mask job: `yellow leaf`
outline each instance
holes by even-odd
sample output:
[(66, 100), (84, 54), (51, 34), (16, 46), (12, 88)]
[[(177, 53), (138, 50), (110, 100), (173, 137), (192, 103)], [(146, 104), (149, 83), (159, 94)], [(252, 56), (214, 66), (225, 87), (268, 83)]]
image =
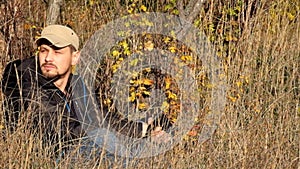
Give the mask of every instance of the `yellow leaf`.
[(169, 51), (170, 49), (171, 53), (175, 53), (177, 49), (176, 47), (172, 46), (170, 48), (169, 46)]
[(169, 43), (171, 39), (172, 38), (166, 37), (164, 39), (164, 43)]
[(145, 17), (144, 18), (143, 16), (142, 21), (141, 23), (146, 26), (153, 26), (153, 22), (152, 22), (148, 19)]
[(144, 94), (149, 96), (150, 94), (150, 92), (148, 91), (143, 91), (143, 95)]
[(239, 82), (236, 82), (237, 87), (241, 87), (242, 86), (242, 82), (241, 81), (237, 81)]
[(136, 85), (140, 85), (144, 82), (140, 79), (136, 79), (138, 80), (130, 80), (130, 83)]
[(172, 123), (176, 123), (177, 119), (176, 118), (172, 118), (171, 121)]
[(136, 97), (139, 98), (143, 95), (141, 94), (143, 93), (139, 92), (137, 94), (136, 92)]
[(247, 75), (245, 78), (245, 81), (248, 85), (249, 81), (249, 77)]
[(174, 30), (173, 29), (170, 33), (173, 38), (176, 39), (176, 34)]
[(165, 92), (167, 93), (169, 99), (177, 100), (177, 95), (176, 94), (169, 91)]
[(132, 14), (134, 10), (133, 8), (130, 8), (126, 11), (130, 14)]
[(228, 97), (232, 102), (236, 102), (237, 98), (232, 96), (228, 96)]
[(153, 50), (154, 46), (153, 42), (151, 41), (147, 41), (144, 45), (146, 50), (151, 51)]
[(171, 84), (171, 78), (165, 78), (165, 89), (169, 89)]
[(118, 69), (119, 67), (119, 64), (115, 64), (113, 65), (112, 66), (112, 70), (114, 74)]
[(215, 85), (210, 83), (207, 83), (206, 86), (208, 89), (211, 89), (215, 87)]
[(143, 79), (143, 84), (146, 85), (153, 85), (154, 81), (150, 79)]
[(90, 0), (90, 5), (93, 6), (94, 5), (94, 1), (92, 0)]
[(128, 48), (126, 48), (123, 53), (128, 56), (132, 53), (130, 51)]
[(295, 19), (295, 17), (292, 13), (288, 12), (287, 15), (288, 19), (291, 21)]
[(130, 22), (125, 22), (125, 27), (129, 27), (131, 25)]
[(132, 92), (136, 91), (135, 90), (135, 87), (133, 87), (131, 86), (129, 91)]
[(124, 49), (128, 48), (128, 43), (125, 41), (123, 41), (119, 43)]
[(165, 101), (164, 101), (161, 106), (161, 110), (166, 111), (169, 109), (169, 103)]
[(130, 80), (130, 82), (129, 80), (130, 84), (134, 84), (135, 82), (135, 80)]
[(230, 34), (225, 37), (226, 41), (238, 41), (238, 38)]
[(132, 71), (132, 78), (135, 78), (139, 75), (138, 72), (134, 71), (133, 73)]
[(131, 102), (134, 102), (136, 98), (136, 96), (135, 92), (131, 92), (130, 95), (131, 96), (127, 99)]
[(170, 105), (175, 106), (177, 105), (178, 107), (178, 103), (174, 101), (170, 101)]
[(140, 10), (145, 12), (147, 9), (148, 8), (144, 5), (143, 4), (140, 8)]
[(131, 67), (132, 66), (136, 66), (139, 60), (138, 58), (135, 59), (130, 62)]
[(143, 86), (139, 86), (138, 89), (138, 90), (143, 91), (147, 89)]
[(151, 68), (145, 68), (144, 70), (149, 73), (151, 70)]
[(112, 54), (114, 57), (118, 57), (120, 54), (120, 52), (116, 50), (114, 50), (113, 52), (112, 50)]
[(177, 15), (179, 15), (179, 10), (175, 9), (172, 11), (172, 14)]
[(256, 113), (260, 113), (261, 112), (260, 109), (254, 108), (254, 109)]
[[(125, 32), (123, 31), (119, 31), (118, 30), (117, 35), (122, 37), (125, 36)], [(121, 45), (121, 43), (118, 44)]]
[(111, 102), (111, 100), (109, 99), (105, 99), (104, 102), (105, 105), (109, 105)]
[(35, 36), (35, 39), (37, 39), (41, 37), (42, 36), (37, 36), (39, 35)]
[(192, 61), (192, 57), (189, 55), (183, 55), (182, 57), (181, 55), (181, 60), (186, 61)]
[(138, 105), (138, 109), (144, 109), (148, 107), (148, 105), (144, 103), (139, 103)]

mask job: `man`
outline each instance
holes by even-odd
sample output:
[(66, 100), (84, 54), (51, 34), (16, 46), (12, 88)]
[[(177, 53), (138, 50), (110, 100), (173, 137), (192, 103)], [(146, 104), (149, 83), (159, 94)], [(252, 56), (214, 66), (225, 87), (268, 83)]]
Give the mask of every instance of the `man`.
[[(84, 131), (81, 124), (86, 113), (93, 110), (91, 103), (87, 103), (86, 99), (89, 93), (86, 93), (85, 85), (80, 77), (72, 74), (72, 67), (76, 65), (79, 61), (80, 54), (79, 49), (79, 39), (76, 33), (68, 27), (60, 25), (50, 25), (43, 29), (41, 36), (36, 42), (37, 46), (39, 47), (38, 56), (31, 57), (23, 60), (17, 60), (10, 63), (6, 66), (3, 76), (2, 83), (2, 90), (7, 99), (6, 102), (8, 109), (5, 113), (6, 122), (11, 131), (14, 131), (20, 121), (26, 120), (30, 121), (28, 128), (35, 133), (41, 133), (45, 144), (60, 145), (65, 148), (65, 144), (69, 144), (85, 135)], [(135, 122), (125, 119), (121, 119), (119, 115), (112, 114), (105, 115), (105, 118), (116, 130), (134, 137), (144, 137), (148, 124), (141, 122)]]
[[(146, 136), (146, 133), (151, 133), (152, 140), (156, 139), (160, 142), (170, 141), (170, 137), (160, 129), (154, 128), (157, 122), (150, 120), (152, 125), (142, 122), (136, 122), (121, 118), (120, 115), (111, 113), (106, 109), (100, 107), (100, 113), (96, 113), (94, 106), (102, 106), (90, 100), (91, 93), (87, 88), (80, 76), (72, 74), (72, 69), (79, 61), (80, 56), (79, 47), (79, 39), (75, 32), (68, 27), (60, 25), (51, 25), (44, 28), (39, 39), (35, 42), (39, 48), (38, 55), (26, 59), (10, 62), (5, 68), (2, 81), (2, 91), (6, 97), (5, 102), (6, 111), (5, 116), (6, 125), (10, 132), (14, 132), (18, 127), (23, 125), (47, 147), (52, 147), (57, 160), (61, 159), (61, 155), (65, 156), (67, 152), (73, 151), (72, 147), (81, 144), (78, 153), (88, 160), (94, 152), (94, 146), (97, 150), (96, 157), (100, 156), (101, 153), (93, 141), (86, 138), (87, 128), (91, 131), (97, 131), (97, 127), (102, 126), (102, 120), (106, 122), (106, 126), (112, 127), (116, 131), (128, 136), (142, 138)], [(108, 153), (105, 161), (114, 161), (115, 155)], [(99, 119), (98, 124), (91, 124), (97, 121), (93, 119)], [(90, 124), (85, 123), (92, 119)]]

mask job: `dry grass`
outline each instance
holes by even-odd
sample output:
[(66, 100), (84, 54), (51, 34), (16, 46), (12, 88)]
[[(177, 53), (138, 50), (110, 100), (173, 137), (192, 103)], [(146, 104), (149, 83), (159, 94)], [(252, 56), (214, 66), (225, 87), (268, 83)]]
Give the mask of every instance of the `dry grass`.
[[(212, 1), (208, 2), (198, 19), (200, 21), (199, 27), (204, 30), (215, 46), (218, 56), (222, 58), (229, 87), (227, 93), (227, 104), (217, 130), (212, 138), (203, 144), (199, 144), (191, 139), (183, 142), (172, 150), (163, 155), (149, 159), (139, 160), (138, 168), (274, 168), (300, 168), (300, 162), (300, 79), (300, 27), (299, 16), (300, 4), (297, 0), (285, 1), (278, 0), (274, 1), (253, 1), (256, 6), (254, 11), (237, 2)], [(33, 46), (34, 38), (39, 32), (45, 21), (45, 3), (41, 1), (27, 0), (11, 0), (5, 4), (1, 4), (0, 19), (0, 40), (1, 74), (6, 63), (11, 60), (31, 56), (35, 51)], [(78, 33), (83, 43), (102, 25), (127, 13), (129, 2), (124, 1), (124, 5), (117, 4), (113, 1), (108, 0), (104, 2), (66, 0), (64, 5), (60, 22), (71, 25)], [(56, 165), (54, 160), (49, 157), (52, 153), (51, 148), (41, 149), (40, 140), (21, 127), (14, 134), (6, 133), (7, 141), (0, 137), (0, 165), (4, 168), (52, 168)], [(164, 11), (164, 7), (172, 2), (167, 0), (157, 2), (147, 1), (144, 5), (149, 5), (148, 10), (153, 11)], [(86, 162), (79, 159), (73, 168), (97, 168), (93, 160)], [(65, 169), (70, 166), (70, 160), (66, 159), (57, 166)], [(1, 110), (0, 115), (2, 120), (3, 115)], [(144, 3), (139, 1), (138, 6)], [(2, 110), (6, 109), (2, 105)], [(171, 8), (168, 12), (172, 13)]]

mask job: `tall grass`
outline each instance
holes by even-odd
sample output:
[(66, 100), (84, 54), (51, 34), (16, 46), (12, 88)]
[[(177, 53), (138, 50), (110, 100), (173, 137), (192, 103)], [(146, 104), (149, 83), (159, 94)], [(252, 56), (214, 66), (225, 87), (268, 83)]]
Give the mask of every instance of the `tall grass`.
[[(300, 88), (300, 22), (299, 17), (300, 3), (296, 0), (284, 1), (280, 0), (270, 1), (266, 0), (258, 1), (216, 1), (212, 0), (207, 2), (195, 22), (198, 27), (204, 31), (211, 41), (218, 55), (222, 59), (228, 84), (227, 103), (219, 124), (218, 128), (212, 137), (204, 143), (200, 144), (193, 138), (187, 139), (166, 154), (146, 159), (138, 160), (138, 168), (276, 168), (300, 168)], [(45, 22), (46, 5), (43, 1), (25, 0), (11, 0), (1, 4), (0, 29), (0, 41), (1, 73), (8, 62), (15, 59), (29, 57), (35, 53), (34, 38), (38, 36)], [(5, 106), (0, 113), (1, 123), (1, 129), (7, 139), (0, 137), (0, 165), (4, 168), (52, 168), (56, 166), (66, 169), (72, 163), (75, 168), (98, 168), (105, 167), (104, 163), (99, 166), (96, 165), (95, 160), (86, 161), (79, 159), (75, 162), (67, 159), (57, 164), (50, 157), (52, 153), (51, 147), (45, 148), (40, 144), (40, 140), (29, 132), (24, 125), (19, 127), (15, 133), (10, 133), (5, 131), (3, 119), (3, 113)], [(119, 17), (127, 14), (132, 2), (128, 0), (119, 2), (107, 0), (103, 2), (88, 0), (83, 1), (65, 0), (59, 22), (71, 25), (79, 35), (83, 45), (90, 36), (103, 25)], [(146, 1), (137, 2), (137, 12), (140, 5), (145, 5), (149, 11), (176, 13), (176, 5), (170, 0)], [(120, 166), (117, 161), (114, 166)]]

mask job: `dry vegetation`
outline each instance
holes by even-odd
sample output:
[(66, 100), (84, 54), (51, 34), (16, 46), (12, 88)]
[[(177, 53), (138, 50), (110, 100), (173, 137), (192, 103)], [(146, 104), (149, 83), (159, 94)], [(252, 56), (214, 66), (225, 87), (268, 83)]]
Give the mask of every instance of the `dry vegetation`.
[[(164, 155), (159, 156), (149, 159), (139, 160), (138, 168), (277, 168), (300, 168), (300, 162), (300, 66), (300, 2), (296, 0), (284, 1), (280, 0), (271, 1), (267, 0), (234, 1), (208, 0), (195, 21), (195, 25), (204, 31), (213, 44), (218, 56), (222, 59), (228, 84), (227, 103), (218, 127), (212, 138), (202, 144), (197, 143), (196, 136), (192, 136)], [(5, 0), (0, 2), (0, 55), (1, 59), (0, 70), (1, 75), (6, 64), (13, 59), (30, 57), (35, 54), (34, 40), (39, 34), (45, 23), (47, 4), (41, 0)], [(118, 3), (112, 0), (99, 1), (93, 0), (65, 0), (61, 12), (59, 23), (70, 25), (77, 31), (83, 44), (95, 31), (108, 22), (130, 13), (149, 11), (178, 14), (176, 0), (140, 1), (122, 0)], [(106, 165), (96, 166), (94, 160), (86, 161), (77, 160), (70, 162), (69, 158), (57, 164), (50, 157), (52, 153), (51, 148), (42, 148), (39, 138), (33, 136), (21, 125), (14, 134), (4, 132), (3, 113), (4, 108), (2, 105), (0, 130), (4, 133), (6, 140), (0, 137), (0, 165), (4, 168), (52, 168), (56, 166), (66, 169), (72, 162), (75, 168), (101, 168)], [(116, 162), (115, 166), (120, 165)]]

